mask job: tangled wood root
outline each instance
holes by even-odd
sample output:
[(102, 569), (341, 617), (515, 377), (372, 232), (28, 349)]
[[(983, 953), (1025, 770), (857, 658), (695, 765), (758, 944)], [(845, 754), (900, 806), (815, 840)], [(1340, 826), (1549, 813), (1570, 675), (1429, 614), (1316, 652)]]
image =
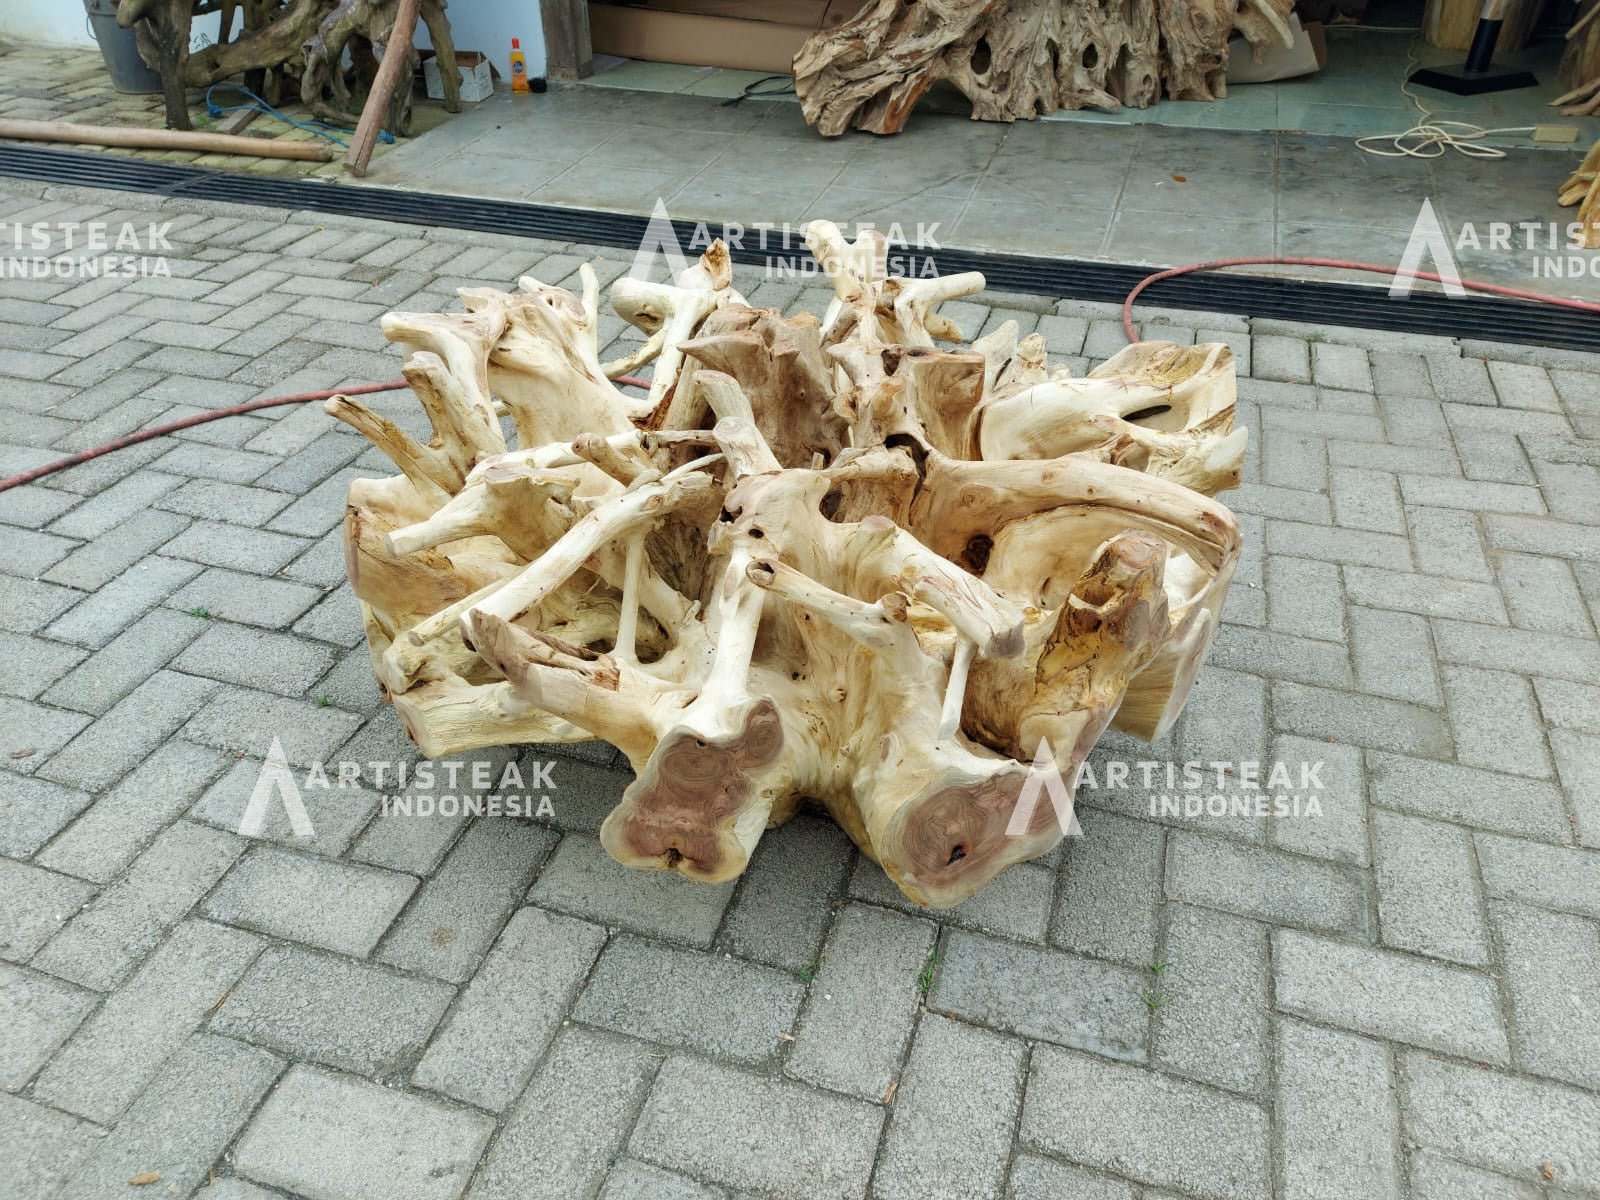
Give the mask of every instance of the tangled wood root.
[(852, 127), (886, 135), (902, 130), (917, 100), (938, 82), (948, 82), (971, 102), (973, 119), (1006, 122), (1050, 114), (1060, 109), (1148, 107), (1163, 96), (1177, 100), (1212, 100), (1224, 96), (1230, 36), (1238, 30), (1257, 51), (1275, 41), (1291, 46), (1290, 0), (1128, 0), (1120, 3), (1084, 3), (1077, 0), (870, 0), (853, 19), (811, 35), (794, 60), (795, 87), (806, 119), (824, 135), (835, 136)]
[[(405, 373), (434, 430), (426, 445), (357, 400), (335, 397), (327, 408), (381, 447), (402, 474), (352, 484), (345, 526), (348, 570), (363, 612), (376, 675), (418, 746), (433, 756), (494, 744), (604, 738), (625, 752), (637, 776), (602, 827), (601, 842), (622, 863), (717, 882), (740, 874), (764, 831), (815, 800), (920, 904), (953, 906), (1009, 865), (1045, 853), (1061, 836), (1065, 816), (1044, 801), (1016, 816), (1040, 743), (1068, 781), (1107, 725), (1158, 738), (1179, 714), (1211, 639), (1241, 545), (1235, 518), (1210, 496), (1238, 483), (1247, 434), (1233, 428), (1235, 375), (1228, 346), (1136, 343), (1081, 380), (1049, 365), (1041, 336), (1019, 337), (1014, 321), (969, 344), (936, 305), (981, 290), (979, 274), (914, 280), (886, 277), (882, 234), (847, 242), (831, 223), (815, 222), (806, 239), (836, 287), (825, 318), (752, 307), (737, 293), (721, 242), (669, 284), (619, 279), (610, 292), (614, 308), (649, 337), (642, 351), (611, 365), (599, 361), (597, 277), (585, 266), (581, 297), (525, 277), (517, 294), (467, 289), (464, 314), (390, 314), (383, 331), (408, 352)], [(607, 378), (653, 356), (650, 394), (631, 400)]]

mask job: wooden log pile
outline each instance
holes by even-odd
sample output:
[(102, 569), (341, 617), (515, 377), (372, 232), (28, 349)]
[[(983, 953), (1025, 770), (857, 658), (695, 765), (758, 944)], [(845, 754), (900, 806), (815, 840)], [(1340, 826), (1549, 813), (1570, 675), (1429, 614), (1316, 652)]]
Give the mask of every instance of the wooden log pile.
[(969, 99), (974, 119), (1011, 122), (1065, 109), (1147, 107), (1161, 99), (1210, 100), (1224, 96), (1229, 37), (1237, 30), (1256, 48), (1293, 41), (1287, 18), (1293, 0), (981, 0), (871, 0), (853, 19), (808, 38), (794, 62), (795, 87), (806, 119), (824, 135), (835, 136), (852, 127), (882, 134), (899, 132), (917, 100), (935, 84), (945, 80)]
[[(161, 74), (168, 128), (192, 129), (186, 90), (240, 78), (273, 103), (296, 98), (324, 122), (355, 126), (395, 26), (401, 0), (221, 0), (221, 33), (216, 43), (191, 52), (191, 30), (196, 0), (120, 0), (117, 23), (137, 30), (141, 57)], [(445, 0), (422, 0), (420, 10), (440, 63), (447, 111), (460, 111), (459, 82)], [(411, 87), (397, 87), (384, 127), (395, 134), (409, 133)], [(412, 67), (415, 54), (406, 40), (403, 51)]]
[[(621, 863), (716, 883), (741, 873), (764, 831), (815, 801), (919, 904), (956, 905), (1008, 865), (1043, 854), (1062, 837), (1064, 814), (1039, 793), (1036, 760), (1069, 782), (1108, 723), (1147, 739), (1161, 736), (1179, 714), (1207, 650), (1242, 543), (1234, 516), (1210, 496), (1238, 483), (1247, 433), (1233, 429), (1235, 368), (1226, 344), (1135, 343), (1083, 379), (1049, 363), (1043, 339), (1009, 322), (970, 344), (936, 305), (981, 290), (981, 275), (890, 279), (881, 233), (848, 242), (831, 223), (808, 225), (807, 241), (837, 292), (824, 318), (749, 306), (736, 290), (721, 242), (668, 284), (620, 278), (609, 291), (612, 307), (647, 337), (635, 354), (600, 362), (598, 281), (586, 265), (579, 296), (525, 277), (519, 293), (465, 289), (463, 314), (389, 314), (383, 332), (409, 354), (403, 371), (433, 430), (424, 442), (357, 400), (336, 396), (326, 407), (381, 447), (401, 474), (352, 484), (345, 523), (346, 557), (380, 685), (418, 746), (431, 757), (502, 743), (606, 739), (624, 752), (637, 775), (602, 826), (601, 842)], [(652, 361), (649, 394), (631, 399), (610, 380)], [(1036, 804), (1018, 803), (1032, 780)]]

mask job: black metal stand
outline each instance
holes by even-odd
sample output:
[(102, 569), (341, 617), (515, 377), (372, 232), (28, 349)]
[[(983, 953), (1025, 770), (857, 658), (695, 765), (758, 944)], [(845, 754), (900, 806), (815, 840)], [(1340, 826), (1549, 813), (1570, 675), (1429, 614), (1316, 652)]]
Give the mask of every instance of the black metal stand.
[(1491, 70), (1493, 53), (1503, 22), (1502, 18), (1480, 17), (1465, 64), (1459, 67), (1422, 68), (1410, 75), (1410, 82), (1457, 95), (1474, 95), (1537, 86), (1537, 78), (1529, 71), (1509, 71), (1495, 72)]

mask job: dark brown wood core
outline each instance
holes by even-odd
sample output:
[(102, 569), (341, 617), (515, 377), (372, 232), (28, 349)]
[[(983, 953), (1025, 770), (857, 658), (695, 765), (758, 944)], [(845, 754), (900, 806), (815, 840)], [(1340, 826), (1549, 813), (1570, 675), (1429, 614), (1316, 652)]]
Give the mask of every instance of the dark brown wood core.
[(720, 877), (726, 873), (728, 854), (743, 853), (730, 831), (732, 820), (756, 798), (759, 774), (777, 758), (784, 740), (777, 706), (765, 696), (748, 707), (738, 733), (717, 741), (681, 727), (663, 738), (643, 772), (624, 798), (625, 821), (622, 839), (630, 852), (644, 858), (659, 858), (664, 866), (692, 877)]

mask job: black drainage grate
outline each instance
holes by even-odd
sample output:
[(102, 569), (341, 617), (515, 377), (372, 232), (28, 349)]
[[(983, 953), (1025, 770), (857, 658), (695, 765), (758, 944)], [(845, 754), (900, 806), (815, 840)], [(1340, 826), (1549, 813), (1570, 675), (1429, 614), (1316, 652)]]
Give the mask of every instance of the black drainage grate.
[[(116, 156), (0, 143), (0, 175), (64, 184), (149, 192), (223, 202), (342, 214), (433, 227), (446, 227), (626, 248), (639, 246), (648, 220), (634, 215), (318, 181), (254, 176)], [(1488, 296), (1455, 299), (1421, 290), (1404, 299), (1389, 298), (1385, 287), (1240, 274), (1204, 273), (1162, 282), (1140, 297), (1152, 305), (1297, 321), (1600, 352), (1600, 318), (1580, 311)], [(1125, 265), (942, 248), (934, 256), (941, 273), (980, 270), (994, 288), (1049, 296), (1118, 303), (1151, 269)], [(761, 265), (767, 254), (754, 247), (733, 252), (736, 261)], [(676, 221), (679, 236), (686, 247), (696, 223)]]

